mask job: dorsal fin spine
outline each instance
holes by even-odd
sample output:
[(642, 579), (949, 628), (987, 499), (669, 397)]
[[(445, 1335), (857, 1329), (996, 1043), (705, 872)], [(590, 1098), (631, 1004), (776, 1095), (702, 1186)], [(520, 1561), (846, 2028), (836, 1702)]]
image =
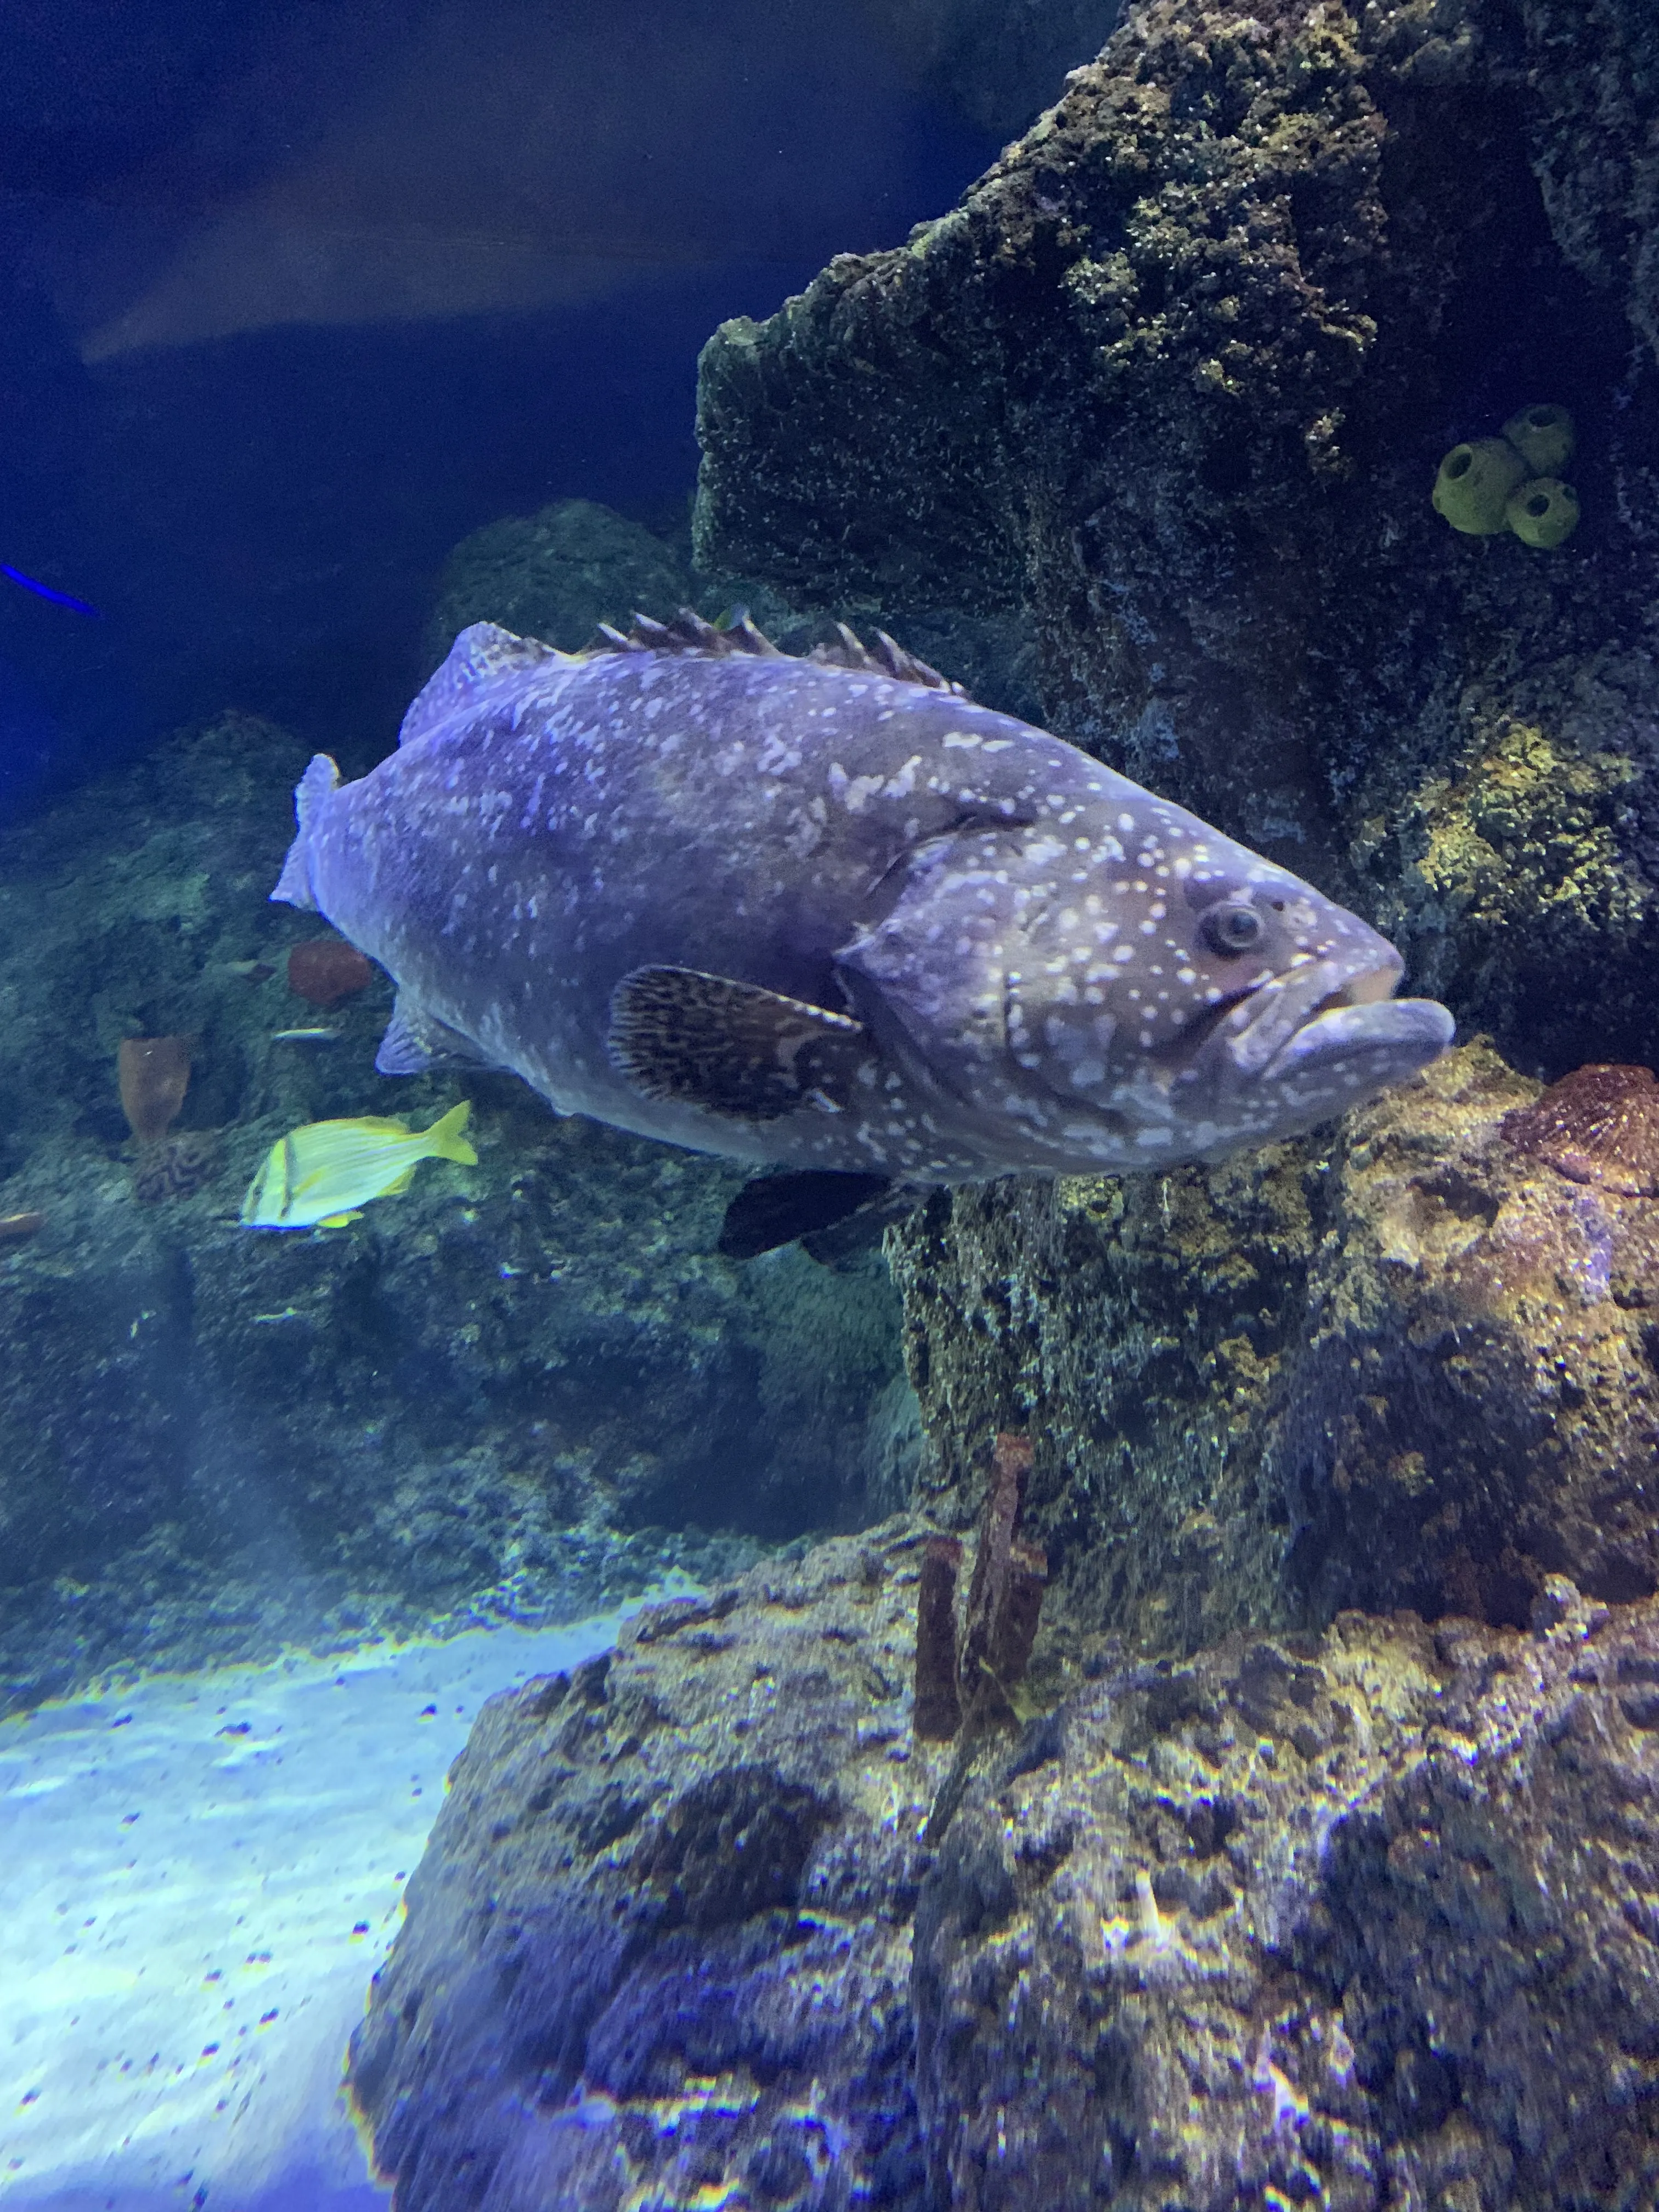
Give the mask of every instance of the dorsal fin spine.
[[(683, 606), (669, 623), (636, 611), (628, 634), (601, 622), (586, 651), (588, 654), (647, 652), (712, 656), (789, 657), (759, 629), (744, 609), (725, 628), (710, 623), (690, 608)], [(966, 700), (965, 689), (901, 647), (884, 631), (877, 632), (878, 646), (868, 648), (844, 623), (836, 622), (837, 642), (816, 646), (805, 658), (816, 664), (912, 683)]]

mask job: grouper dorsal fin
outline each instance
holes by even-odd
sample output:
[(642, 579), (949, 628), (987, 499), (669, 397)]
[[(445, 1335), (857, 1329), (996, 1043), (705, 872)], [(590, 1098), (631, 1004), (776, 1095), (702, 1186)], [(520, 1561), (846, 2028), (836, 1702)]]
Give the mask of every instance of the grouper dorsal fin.
[(868, 647), (845, 623), (836, 623), (837, 643), (815, 646), (810, 658), (823, 665), (839, 666), (860, 672), (878, 674), (966, 698), (965, 689), (898, 645), (887, 632), (878, 630), (876, 646)]
[(733, 1119), (769, 1121), (803, 1109), (834, 1113), (844, 1109), (872, 1051), (863, 1025), (843, 1014), (748, 983), (686, 969), (646, 966), (626, 976), (613, 993), (609, 1044), (614, 1061), (629, 1082), (647, 1097), (688, 1105)]
[(471, 625), (459, 633), (446, 658), (407, 709), (399, 729), (399, 745), (422, 737), (455, 711), (479, 687), (502, 673), (566, 663), (569, 658), (541, 641), (520, 636), (495, 624), (483, 621)]
[(754, 624), (744, 610), (724, 624), (711, 623), (690, 608), (683, 606), (671, 622), (664, 623), (636, 611), (627, 633), (600, 622), (587, 651), (592, 654), (653, 652), (702, 654), (713, 657), (746, 656), (779, 658), (787, 657)]
[[(691, 653), (712, 656), (786, 657), (743, 611), (725, 625), (711, 623), (690, 608), (682, 608), (669, 623), (635, 612), (628, 633), (601, 623), (588, 652), (592, 653), (648, 652)], [(885, 677), (967, 698), (964, 689), (901, 647), (884, 631), (878, 631), (876, 646), (868, 647), (844, 623), (836, 623), (837, 641), (814, 647), (807, 658), (817, 664)]]

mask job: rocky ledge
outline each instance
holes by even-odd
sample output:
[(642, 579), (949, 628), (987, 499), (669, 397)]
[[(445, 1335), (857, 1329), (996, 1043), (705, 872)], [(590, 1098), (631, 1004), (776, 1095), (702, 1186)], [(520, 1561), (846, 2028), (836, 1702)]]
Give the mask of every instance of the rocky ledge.
[(989, 1735), (936, 1850), (921, 1835), (957, 1754), (912, 1735), (909, 1692), (924, 1528), (900, 1520), (723, 1590), (641, 1614), (611, 1656), (491, 1701), (464, 1754), (350, 2057), (350, 2084), (402, 2212), (617, 2212), (627, 2206), (1000, 2208), (1405, 2204), (1455, 2211), (1650, 2204), (1659, 2185), (1659, 1607), (1595, 1605), (1552, 1577), (1524, 1629), (1345, 1614), (1316, 1639), (1235, 1638), (1195, 1659), (1116, 1671), (1050, 1631), (1036, 1673), (1060, 1698), (1023, 1729)]

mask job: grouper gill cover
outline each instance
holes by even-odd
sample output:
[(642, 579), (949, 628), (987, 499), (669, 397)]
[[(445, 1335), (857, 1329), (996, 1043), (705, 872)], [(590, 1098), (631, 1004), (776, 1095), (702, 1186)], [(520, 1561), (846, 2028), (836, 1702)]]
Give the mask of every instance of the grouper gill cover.
[(395, 977), (398, 999), (376, 1065), (395, 1076), (452, 1055), (514, 1071), (561, 1111), (754, 1164), (924, 1187), (1030, 1170), (1111, 1172), (1209, 1159), (1305, 1129), (1420, 1068), (1450, 1042), (1452, 1018), (1435, 1002), (1392, 998), (1403, 963), (1386, 939), (1307, 884), (1043, 731), (983, 708), (885, 638), (801, 659), (779, 653), (747, 621), (721, 631), (688, 614), (570, 656), (485, 623), (468, 629), (406, 714), (397, 753), (345, 786), (327, 756), (314, 758), (296, 793), (299, 829), (274, 896), (318, 911)]

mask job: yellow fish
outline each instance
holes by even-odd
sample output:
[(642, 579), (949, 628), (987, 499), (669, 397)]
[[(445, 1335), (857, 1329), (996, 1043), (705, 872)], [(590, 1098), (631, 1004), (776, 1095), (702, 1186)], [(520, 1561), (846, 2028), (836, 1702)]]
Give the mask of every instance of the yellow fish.
[(278, 1229), (337, 1226), (351, 1219), (372, 1200), (407, 1189), (420, 1161), (432, 1157), (474, 1166), (477, 1154), (461, 1133), (470, 1115), (470, 1102), (462, 1101), (424, 1131), (410, 1131), (402, 1120), (376, 1117), (332, 1120), (304, 1125), (275, 1142), (244, 1199), (240, 1218), (246, 1226)]

